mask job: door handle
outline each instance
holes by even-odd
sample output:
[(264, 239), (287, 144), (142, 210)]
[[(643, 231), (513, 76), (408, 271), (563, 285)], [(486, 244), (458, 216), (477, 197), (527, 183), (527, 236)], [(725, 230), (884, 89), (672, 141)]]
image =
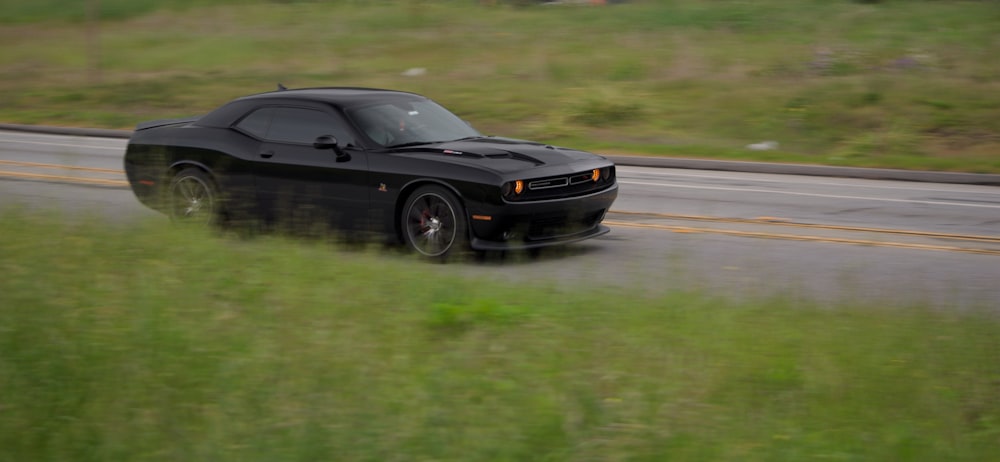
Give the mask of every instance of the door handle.
[(274, 151), (269, 151), (271, 150), (267, 151), (260, 152), (260, 157), (265, 158), (271, 158), (275, 154)]

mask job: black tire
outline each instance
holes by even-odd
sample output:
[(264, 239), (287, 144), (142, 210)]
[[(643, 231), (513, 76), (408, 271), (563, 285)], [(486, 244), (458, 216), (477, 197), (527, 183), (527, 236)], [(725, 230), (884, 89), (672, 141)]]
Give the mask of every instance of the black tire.
[(176, 223), (206, 226), (215, 224), (218, 220), (220, 209), (219, 196), (214, 182), (208, 174), (198, 168), (187, 168), (182, 170), (172, 179), (168, 192), (167, 200), (168, 214), (171, 220)]
[(419, 188), (408, 197), (403, 208), (400, 222), (403, 239), (408, 246), (424, 256), (435, 258), (442, 258), (466, 250), (468, 239), (468, 224), (464, 209), (456, 196), (444, 187), (433, 185), (427, 185)]

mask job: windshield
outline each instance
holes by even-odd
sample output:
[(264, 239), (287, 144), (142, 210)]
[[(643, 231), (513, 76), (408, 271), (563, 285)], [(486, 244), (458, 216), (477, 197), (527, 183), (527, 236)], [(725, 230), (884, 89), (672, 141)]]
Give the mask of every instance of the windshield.
[(419, 100), (415, 101), (400, 101), (371, 105), (347, 110), (348, 114), (369, 138), (383, 147), (394, 147), (447, 141), (480, 136), (478, 132), (461, 119), (441, 106), (429, 100)]

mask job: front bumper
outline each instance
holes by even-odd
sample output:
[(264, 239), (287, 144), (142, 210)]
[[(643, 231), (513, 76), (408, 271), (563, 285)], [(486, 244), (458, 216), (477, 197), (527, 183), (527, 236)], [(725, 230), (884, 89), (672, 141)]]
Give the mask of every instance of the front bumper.
[(485, 240), (473, 237), (470, 243), (470, 247), (475, 250), (493, 251), (520, 250), (545, 247), (556, 245), (563, 245), (581, 241), (606, 234), (610, 232), (610, 228), (606, 226), (598, 224), (598, 225), (583, 232), (552, 239), (531, 241), (493, 241)]
[(611, 231), (600, 223), (618, 195), (618, 185), (614, 184), (609, 188), (584, 196), (540, 201), (509, 203), (497, 206), (485, 206), (470, 208), (471, 239), (470, 246), (476, 250), (508, 250), (527, 249), (572, 243), (602, 235)]

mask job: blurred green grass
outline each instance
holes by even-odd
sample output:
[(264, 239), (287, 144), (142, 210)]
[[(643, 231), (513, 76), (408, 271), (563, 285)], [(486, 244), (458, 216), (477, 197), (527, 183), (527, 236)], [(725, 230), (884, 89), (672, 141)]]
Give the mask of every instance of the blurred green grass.
[[(917, 169), (1000, 172), (1000, 60), (994, 59), (1000, 40), (1000, 11), (993, 2), (919, 0), (878, 2), (802, 0), (635, 1), (606, 7), (575, 6), (493, 7), (466, 0), (357, 2), (197, 0), (170, 2), (102, 0), (99, 58), (92, 52), (82, 3), (57, 0), (36, 3), (0, 1), (0, 121), (127, 128), (142, 120), (204, 113), (235, 96), (269, 90), (279, 81), (293, 87), (348, 85), (395, 88), (423, 93), (445, 104), (486, 132), (541, 140), (611, 153), (633, 153)], [(757, 152), (744, 147), (767, 139), (780, 142), (780, 150)], [(417, 67), (428, 69), (423, 77), (404, 77), (403, 71)]]
[(100, 222), (3, 210), (0, 221), (0, 460), (213, 460), (435, 460), (439, 461), (608, 460), (996, 460), (1000, 455), (1000, 323), (994, 314), (856, 305), (831, 308), (785, 299), (726, 301), (701, 293), (675, 292), (653, 297), (594, 285), (587, 293), (539, 284), (517, 285), (462, 276), (464, 264), (441, 266), (406, 257), (274, 236), (245, 240), (148, 223), (109, 226)]

